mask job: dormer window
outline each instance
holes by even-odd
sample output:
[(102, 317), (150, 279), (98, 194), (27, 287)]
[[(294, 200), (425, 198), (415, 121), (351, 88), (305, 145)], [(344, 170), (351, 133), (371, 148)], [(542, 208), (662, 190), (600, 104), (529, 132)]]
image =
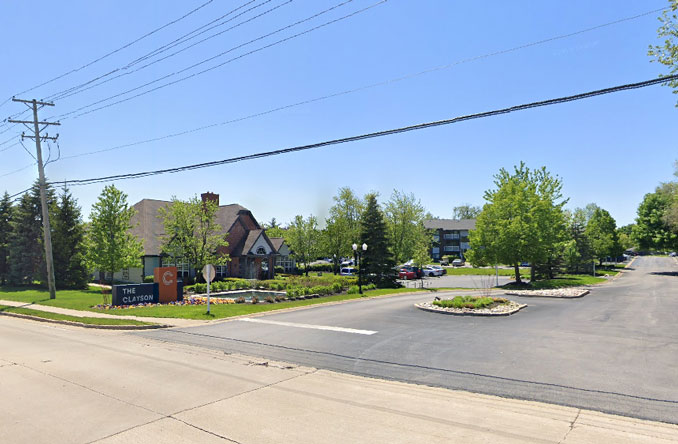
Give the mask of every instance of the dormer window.
[(259, 255), (266, 255), (266, 251), (264, 247), (258, 247), (256, 251), (256, 254)]

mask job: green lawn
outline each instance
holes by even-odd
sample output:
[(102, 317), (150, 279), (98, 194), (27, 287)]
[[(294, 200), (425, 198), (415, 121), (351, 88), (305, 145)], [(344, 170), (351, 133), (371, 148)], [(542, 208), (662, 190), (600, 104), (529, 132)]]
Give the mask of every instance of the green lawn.
[(520, 286), (513, 284), (508, 284), (502, 287), (505, 289), (550, 289), (597, 284), (606, 281), (606, 279), (587, 275), (562, 275), (552, 279), (540, 280), (530, 284), (529, 286)]
[(58, 291), (55, 299), (50, 301), (47, 290), (34, 288), (0, 287), (0, 299), (24, 302), (105, 313), (116, 315), (128, 315), (150, 317), (184, 318), (191, 319), (208, 319), (223, 318), (294, 307), (320, 304), (330, 302), (401, 293), (426, 290), (406, 288), (388, 289), (378, 289), (365, 291), (363, 296), (356, 294), (343, 294), (304, 300), (290, 301), (271, 304), (266, 303), (252, 304), (211, 304), (211, 316), (206, 316), (206, 305), (192, 305), (176, 306), (170, 305), (124, 309), (97, 310), (90, 307), (102, 303), (102, 292), (98, 289)]
[(105, 318), (85, 317), (73, 316), (19, 307), (13, 307), (0, 305), (0, 312), (6, 312), (29, 315), (47, 319), (77, 322), (85, 324), (102, 325), (154, 325), (151, 323), (127, 319)]
[[(447, 271), (446, 275), (490, 275), (495, 276), (496, 272), (494, 268), (479, 268), (457, 267), (444, 267)], [(514, 276), (514, 270), (512, 269), (500, 268), (497, 273), (501, 276)], [(521, 274), (525, 273), (529, 274), (529, 268), (520, 267)]]

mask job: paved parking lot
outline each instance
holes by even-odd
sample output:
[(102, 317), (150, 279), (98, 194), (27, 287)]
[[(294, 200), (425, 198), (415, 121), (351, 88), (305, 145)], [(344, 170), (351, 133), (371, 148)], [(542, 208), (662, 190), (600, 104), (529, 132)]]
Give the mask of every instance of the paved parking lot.
[[(503, 285), (514, 280), (506, 276), (499, 276), (498, 278), (494, 275), (485, 276), (471, 275), (444, 275), (437, 277), (423, 277), (423, 284), (425, 288), (463, 288), (482, 289), (492, 287), (498, 285)], [(403, 285), (409, 287), (420, 287), (422, 284), (422, 280), (419, 279), (415, 280), (404, 280), (398, 281)]]

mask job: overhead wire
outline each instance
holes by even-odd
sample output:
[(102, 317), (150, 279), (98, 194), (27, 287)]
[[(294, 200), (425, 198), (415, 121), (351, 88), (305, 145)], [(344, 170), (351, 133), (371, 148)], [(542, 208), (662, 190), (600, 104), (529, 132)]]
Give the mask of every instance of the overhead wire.
[(20, 92), (0, 103), (0, 107), (1, 107), (10, 101), (13, 97), (25, 94), (36, 89), (46, 85), (87, 68), (121, 51), (158, 32), (190, 16), (213, 2), (215, 0), (208, 0), (197, 7), (191, 10), (180, 17), (153, 30), (130, 42), (91, 61), (77, 68), (73, 69), (30, 88)]
[[(214, 28), (224, 25), (249, 12), (268, 3), (273, 0), (267, 0), (262, 3), (246, 10), (232, 18), (184, 39), (179, 41), (176, 43), (172, 42), (155, 49), (149, 53), (109, 72), (98, 76), (85, 82), (53, 94), (45, 98), (48, 100), (59, 100), (76, 95), (124, 76), (129, 75), (161, 61), (171, 57), (189, 48), (209, 39), (228, 31), (223, 31), (170, 55), (154, 61), (132, 71), (126, 71), (130, 68), (144, 60), (160, 54), (172, 48), (188, 41)], [(216, 20), (220, 20), (237, 11), (257, 0), (252, 0), (232, 10)], [(266, 14), (262, 14), (242, 23), (247, 23)], [(124, 72), (110, 78), (106, 78), (120, 71)], [(187, 36), (195, 32), (194, 30), (183, 36)], [(274, 8), (266, 12), (268, 13), (278, 8)], [(233, 26), (230, 30), (238, 26)], [(288, 0), (288, 3), (294, 0)], [(94, 83), (100, 80), (102, 82)]]
[(467, 121), (511, 113), (536, 108), (571, 102), (627, 90), (642, 88), (663, 83), (678, 79), (678, 74), (596, 90), (540, 101), (527, 103), (499, 109), (441, 120), (426, 122), (413, 125), (336, 139), (305, 145), (263, 152), (207, 162), (162, 169), (113, 175), (84, 179), (73, 179), (66, 181), (49, 182), (53, 185), (68, 183), (73, 186), (94, 184), (104, 182), (139, 178), (170, 173), (176, 173), (250, 160), (315, 149), (328, 146), (382, 137)]
[(332, 7), (292, 24), (234, 47), (224, 52), (182, 69), (136, 87), (94, 102), (64, 114), (55, 117), (60, 120), (75, 118), (117, 105), (184, 81), (206, 73), (232, 62), (293, 39), (362, 13), (384, 3), (389, 0), (381, 0), (369, 6), (287, 37), (237, 56), (203, 70), (155, 87), (134, 95), (87, 111), (82, 111), (86, 109), (146, 87), (182, 73), (222, 56), (235, 50), (310, 20), (348, 3), (354, 0), (347, 0)]
[(64, 156), (62, 160), (97, 154), (164, 140), (189, 134), (220, 126), (231, 124), (292, 108), (362, 91), (407, 80), (431, 73), (452, 68), (456, 66), (514, 52), (531, 47), (545, 44), (551, 42), (564, 39), (610, 26), (637, 19), (670, 8), (666, 7), (644, 12), (633, 16), (626, 17), (584, 29), (535, 41), (505, 49), (482, 54), (426, 69), (394, 78), (317, 97), (277, 107), (236, 118), (165, 135), (91, 151)]

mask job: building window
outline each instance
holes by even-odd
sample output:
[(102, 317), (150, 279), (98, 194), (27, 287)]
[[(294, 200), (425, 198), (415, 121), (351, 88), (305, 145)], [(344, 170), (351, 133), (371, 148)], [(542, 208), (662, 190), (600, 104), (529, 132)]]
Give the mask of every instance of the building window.
[(440, 252), (440, 248), (438, 247), (433, 247), (432, 250), (432, 254), (435, 255), (439, 254)]
[(445, 233), (444, 235), (444, 239), (448, 240), (453, 239), (459, 239), (459, 234), (457, 233)]
[(470, 249), (470, 244), (467, 242), (461, 242), (461, 248), (462, 250), (466, 250)]
[(266, 251), (264, 247), (258, 247), (256, 251), (256, 254), (259, 255), (266, 255)]
[(464, 237), (468, 237), (469, 233), (468, 230), (461, 230), (460, 233), (461, 236)]
[(436, 233), (433, 237), (433, 242), (434, 242), (438, 243), (440, 239), (440, 236), (437, 234)]
[(445, 246), (444, 249), (445, 252), (459, 252), (460, 250), (459, 246)]
[(215, 266), (215, 276), (219, 278), (223, 278), (228, 276), (228, 266), (222, 265), (219, 265)]
[(184, 258), (178, 258), (174, 259), (167, 256), (162, 258), (161, 265), (162, 267), (166, 267), (175, 266), (177, 269), (177, 273), (178, 277), (189, 277), (190, 268), (190, 264), (188, 262), (184, 262)]

